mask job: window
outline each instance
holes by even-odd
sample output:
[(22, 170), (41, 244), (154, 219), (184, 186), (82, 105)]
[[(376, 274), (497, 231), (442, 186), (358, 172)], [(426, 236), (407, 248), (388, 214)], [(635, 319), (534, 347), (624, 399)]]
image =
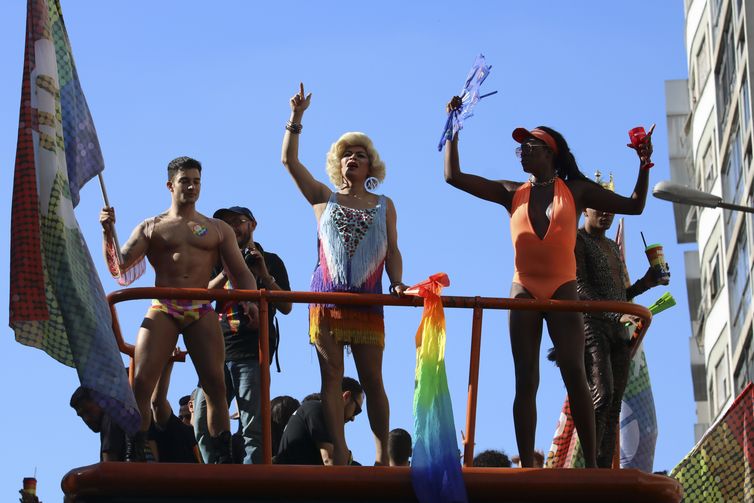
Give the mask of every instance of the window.
[(729, 394), (728, 369), (727, 361), (725, 355), (723, 355), (715, 366), (715, 396), (716, 400), (715, 405), (717, 411), (721, 410), (728, 398)]
[(742, 119), (741, 127), (745, 134), (748, 134), (748, 126), (750, 122), (751, 117), (750, 94), (748, 82), (748, 78), (744, 78), (741, 89), (741, 96), (740, 111)]
[(729, 110), (734, 88), (736, 71), (735, 64), (735, 50), (732, 25), (728, 22), (722, 39), (720, 51), (722, 55), (720, 59), (720, 63), (716, 71), (717, 98), (719, 129), (719, 133), (722, 134)]
[(699, 48), (696, 54), (696, 62), (698, 78), (697, 82), (699, 94), (701, 94), (707, 79), (710, 69), (710, 64), (709, 53), (706, 41), (706, 37), (703, 37), (699, 45)]
[(752, 379), (752, 364), (754, 356), (751, 352), (751, 347), (753, 331), (751, 324), (746, 340), (744, 344), (734, 377), (735, 381), (735, 392), (737, 396)]
[(713, 258), (710, 264), (710, 275), (708, 279), (709, 281), (709, 302), (710, 308), (714, 302), (721, 288), (720, 267), (719, 250), (716, 250), (713, 255)]
[(707, 145), (702, 158), (704, 177), (704, 182), (701, 190), (711, 191), (713, 185), (716, 178), (716, 172), (714, 162), (714, 154), (712, 148), (711, 142), (707, 144)]
[[(731, 134), (728, 148), (727, 159), (722, 177), (723, 183), (723, 200), (727, 202), (738, 203), (741, 197), (743, 186), (741, 145), (740, 138), (740, 133), (737, 126)], [(728, 210), (724, 210), (726, 237), (729, 241), (731, 238), (732, 229), (735, 219), (736, 212)]]
[(735, 348), (742, 332), (744, 322), (748, 308), (751, 304), (750, 276), (748, 236), (745, 220), (743, 225), (741, 226), (735, 241), (735, 246), (728, 272), (728, 284), (731, 334), (731, 346)]

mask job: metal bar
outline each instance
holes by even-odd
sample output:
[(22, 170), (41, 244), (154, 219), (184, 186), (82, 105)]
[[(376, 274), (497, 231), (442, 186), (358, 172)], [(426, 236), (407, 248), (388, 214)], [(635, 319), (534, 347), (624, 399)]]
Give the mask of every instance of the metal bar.
[(481, 345), (481, 334), (483, 311), (482, 307), (476, 306), (473, 310), (471, 344), (468, 391), (466, 425), (466, 434), (465, 439), (463, 464), (467, 467), (473, 466), (473, 462), (475, 438), (475, 428), (477, 405), (479, 368)]
[[(581, 301), (521, 299), (478, 297), (443, 296), (442, 301), (445, 308), (473, 308), (478, 306), (484, 309), (571, 312), (617, 312), (636, 315), (642, 318), (645, 332), (651, 320), (651, 314), (646, 307), (627, 302), (605, 301)], [(415, 296), (396, 297), (392, 295), (287, 291), (265, 291), (265, 297), (271, 302), (315, 303), (349, 305), (418, 306), (423, 306), (423, 299)], [(151, 287), (143, 287), (115, 291), (110, 293), (108, 299), (110, 303), (117, 303), (129, 300), (153, 298), (204, 299), (228, 300), (232, 301), (245, 300), (258, 301), (261, 295), (259, 290), (190, 289)]]
[(259, 301), (259, 348), (261, 407), (263, 442), (263, 464), (272, 464), (271, 416), (270, 401), (269, 334), (269, 313), (267, 297), (267, 290), (262, 289)]
[(725, 202), (721, 202), (716, 206), (726, 209), (730, 210), (746, 212), (750, 213), (754, 213), (754, 207), (743, 206)]

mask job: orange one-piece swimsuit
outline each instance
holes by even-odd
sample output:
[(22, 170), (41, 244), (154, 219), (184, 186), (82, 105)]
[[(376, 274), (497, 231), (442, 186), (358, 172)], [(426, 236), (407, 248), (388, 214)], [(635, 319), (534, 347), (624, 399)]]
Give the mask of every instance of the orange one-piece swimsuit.
[(514, 251), (515, 272), (513, 278), (513, 282), (520, 284), (536, 299), (544, 300), (550, 299), (558, 288), (567, 282), (576, 280), (576, 268), (575, 251), (577, 222), (573, 195), (563, 180), (557, 176), (555, 182), (550, 223), (544, 238), (540, 239), (534, 230), (530, 220), (528, 212), (531, 189), (531, 183), (527, 182), (517, 189), (514, 195), (511, 208), (511, 234)]

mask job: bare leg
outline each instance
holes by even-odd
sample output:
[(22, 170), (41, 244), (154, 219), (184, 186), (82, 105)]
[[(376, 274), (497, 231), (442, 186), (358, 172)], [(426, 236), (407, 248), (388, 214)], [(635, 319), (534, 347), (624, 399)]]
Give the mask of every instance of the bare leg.
[(356, 344), (351, 346), (352, 352), (358, 373), (360, 382), (363, 388), (367, 402), (367, 411), (371, 429), (375, 438), (376, 454), (376, 464), (389, 466), (388, 454), (389, 418), (389, 404), (384, 387), (382, 376), (383, 349), (377, 346), (364, 344)]
[[(536, 398), (539, 382), (539, 351), (541, 339), (543, 318), (541, 312), (511, 310), (509, 321), (510, 338), (515, 370), (515, 395), (513, 408), (514, 422), (521, 467), (534, 467), (534, 448), (537, 416), (536, 405)], [(511, 290), (511, 298), (533, 298), (521, 285), (514, 283)]]
[(141, 417), (140, 431), (148, 431), (151, 420), (151, 398), (153, 391), (169, 357), (172, 353), (176, 345), (178, 333), (178, 327), (170, 317), (159, 311), (150, 309), (144, 319), (138, 333), (135, 347), (134, 360), (134, 393)]
[[(596, 447), (595, 418), (592, 397), (587, 382), (584, 361), (585, 342), (583, 322), (581, 313), (564, 312), (548, 312), (545, 316), (547, 321), (548, 331), (557, 353), (559, 367), (568, 395), (572, 415), (584, 455), (586, 468), (596, 467)], [(553, 299), (570, 300), (577, 300), (576, 281), (563, 284), (553, 295)]]
[(209, 432), (212, 437), (216, 437), (224, 431), (230, 431), (230, 425), (224, 375), (224, 342), (221, 330), (216, 315), (209, 313), (184, 329), (183, 333), (186, 346), (191, 357), (204, 392), (207, 405), (207, 419)]
[(343, 351), (343, 345), (335, 340), (333, 336), (324, 332), (315, 345), (319, 361), (321, 378), (321, 398), (325, 415), (325, 421), (331, 436), (334, 451), (333, 462), (337, 465), (344, 465), (348, 463), (348, 451), (345, 439), (344, 426), (344, 405), (342, 395), (342, 382), (344, 370)]

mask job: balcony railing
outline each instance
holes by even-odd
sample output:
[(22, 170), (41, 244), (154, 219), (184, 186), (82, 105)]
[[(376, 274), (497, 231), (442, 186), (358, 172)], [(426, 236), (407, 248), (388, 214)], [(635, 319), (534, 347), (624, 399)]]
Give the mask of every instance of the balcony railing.
[[(114, 333), (120, 351), (134, 359), (134, 346), (124, 340), (115, 308), (116, 303), (132, 300), (158, 298), (230, 301), (258, 301), (260, 321), (259, 353), (261, 393), (261, 410), (263, 429), (263, 462), (269, 465), (272, 461), (272, 448), (270, 424), (270, 381), (268, 328), (269, 302), (318, 303), (345, 305), (423, 306), (423, 298), (408, 296), (400, 298), (390, 295), (368, 294), (272, 291), (266, 290), (185, 289), (150, 287), (146, 288), (134, 288), (116, 291), (108, 295), (112, 316)], [(473, 309), (466, 422), (466, 435), (464, 439), (464, 466), (471, 466), (474, 447), (479, 368), (483, 314), (484, 310), (518, 310), (584, 312), (618, 312), (636, 315), (643, 320), (640, 329), (634, 333), (634, 348), (638, 347), (651, 322), (651, 314), (645, 307), (627, 302), (542, 300), (501, 298), (442, 296), (444, 308)], [(130, 365), (131, 373), (135, 365)]]

